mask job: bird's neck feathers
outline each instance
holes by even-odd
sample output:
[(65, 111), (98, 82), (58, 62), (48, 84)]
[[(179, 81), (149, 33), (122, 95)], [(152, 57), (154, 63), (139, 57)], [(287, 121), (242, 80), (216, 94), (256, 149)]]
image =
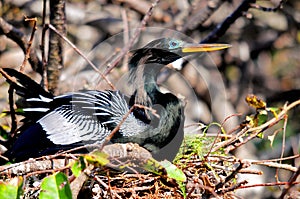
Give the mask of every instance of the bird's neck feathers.
[[(145, 148), (150, 147), (150, 150), (156, 150), (151, 148), (151, 146), (153, 147), (154, 146), (160, 148), (168, 144), (178, 133), (183, 135), (183, 131), (179, 128), (184, 121), (183, 110), (183, 106), (180, 100), (174, 95), (170, 93), (162, 94), (162, 93), (157, 97), (161, 99), (160, 102), (161, 110), (158, 111), (160, 117), (157, 124), (152, 124), (154, 128), (149, 129), (148, 133), (149, 141), (148, 139), (149, 145)], [(152, 144), (152, 145), (149, 143), (155, 143), (154, 145)]]
[[(135, 98), (134, 103), (143, 105), (148, 106), (150, 106), (155, 103), (157, 99), (156, 96), (160, 91), (156, 82), (156, 80), (157, 76), (160, 71), (160, 69), (165, 66), (159, 64), (155, 64), (151, 63), (153, 64), (139, 64), (140, 65), (134, 67), (130, 67), (130, 73), (129, 80), (131, 84), (132, 84), (135, 91)], [(138, 62), (142, 63), (143, 61)]]

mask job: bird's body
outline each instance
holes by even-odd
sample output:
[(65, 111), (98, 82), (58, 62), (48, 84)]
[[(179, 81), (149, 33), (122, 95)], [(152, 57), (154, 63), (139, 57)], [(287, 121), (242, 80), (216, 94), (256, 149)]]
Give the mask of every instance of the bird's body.
[[(36, 117), (37, 121), (32, 121), (32, 123), (20, 136), (14, 144), (9, 156), (13, 157), (17, 161), (54, 153), (60, 150), (65, 150), (84, 145), (91, 144), (103, 144), (106, 137), (110, 135), (111, 131), (121, 122), (123, 118), (129, 111), (129, 107), (126, 98), (118, 91), (105, 91), (89, 90), (87, 91), (75, 92), (51, 98), (28, 98), (31, 104), (42, 100), (48, 105), (41, 108), (24, 108), (25, 115), (32, 114), (42, 115), (43, 110), (45, 115), (40, 118)], [(123, 122), (116, 134), (112, 137), (111, 142), (125, 143), (126, 142), (133, 142), (152, 150), (156, 150), (160, 147), (164, 146), (168, 136), (160, 132), (155, 132), (155, 128), (154, 124), (147, 124), (138, 119), (131, 113)], [(182, 107), (178, 105), (178, 125), (180, 124), (181, 120), (180, 110)], [(180, 126), (174, 126), (175, 130)], [(177, 103), (174, 97), (175, 103)]]
[[(135, 93), (128, 99), (118, 91), (104, 91), (92, 90), (73, 92), (58, 96), (54, 96), (50, 93), (46, 91), (35, 82), (25, 75), (12, 69), (3, 69), (1, 73), (5, 76), (15, 77), (17, 82), (12, 81), (9, 77), (7, 80), (15, 89), (17, 94), (25, 98), (26, 106), (23, 110), (25, 118), (23, 127), (20, 135), (12, 147), (5, 155), (17, 162), (33, 157), (55, 153), (60, 150), (64, 150), (88, 144), (102, 144), (115, 128), (122, 122), (120, 128), (113, 136), (110, 141), (121, 143), (134, 142), (150, 151), (158, 159), (173, 159), (178, 150), (183, 138), (183, 106), (179, 99), (174, 95), (170, 93), (161, 93), (156, 83), (156, 77), (160, 69), (167, 64), (172, 62), (182, 57), (183, 47), (184, 42), (171, 39), (160, 39), (151, 42), (143, 48), (135, 51), (129, 63), (130, 69), (130, 81), (134, 85)], [(129, 111), (134, 104), (140, 104), (157, 110), (160, 118), (157, 118), (149, 111), (139, 108), (134, 108), (132, 112), (125, 118), (124, 117)]]

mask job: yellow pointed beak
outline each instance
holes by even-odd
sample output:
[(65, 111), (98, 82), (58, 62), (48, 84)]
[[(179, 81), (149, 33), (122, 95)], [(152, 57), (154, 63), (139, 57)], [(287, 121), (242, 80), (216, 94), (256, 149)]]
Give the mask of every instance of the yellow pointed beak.
[(182, 52), (185, 53), (202, 52), (208, 52), (220, 50), (229, 48), (232, 46), (229, 44), (189, 44), (183, 47), (182, 48)]

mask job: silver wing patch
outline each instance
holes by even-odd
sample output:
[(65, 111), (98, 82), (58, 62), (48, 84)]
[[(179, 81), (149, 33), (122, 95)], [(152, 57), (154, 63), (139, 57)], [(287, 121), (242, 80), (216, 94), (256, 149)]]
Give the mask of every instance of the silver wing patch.
[[(70, 104), (61, 106), (46, 115), (38, 121), (46, 132), (48, 138), (55, 144), (64, 145), (73, 144), (79, 142), (102, 143), (110, 133), (112, 129), (108, 129), (107, 125), (117, 126), (123, 119), (123, 117), (129, 110), (127, 103), (123, 96), (117, 90), (116, 92), (110, 91), (87, 91), (83, 93), (78, 92), (68, 95), (71, 97)], [(137, 135), (144, 131), (148, 127), (144, 123), (138, 120), (131, 113), (125, 120), (119, 129), (124, 136), (129, 136)], [(98, 116), (103, 116), (103, 121), (98, 121)], [(59, 99), (59, 96), (54, 99)]]
[(71, 106), (67, 107), (65, 106), (56, 109), (45, 116), (38, 121), (43, 128), (46, 132), (47, 136), (54, 144), (62, 145), (75, 144), (73, 143), (84, 142), (101, 143), (104, 141), (105, 137), (109, 135), (110, 130), (100, 123), (95, 116), (91, 115), (85, 115), (81, 114), (77, 111), (72, 110)]

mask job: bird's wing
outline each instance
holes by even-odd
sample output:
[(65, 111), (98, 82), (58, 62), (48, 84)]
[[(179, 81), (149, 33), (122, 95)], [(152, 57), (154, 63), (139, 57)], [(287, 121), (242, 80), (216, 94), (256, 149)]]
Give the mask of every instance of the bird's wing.
[(98, 143), (102, 143), (119, 121), (118, 117), (125, 115), (128, 111), (127, 103), (124, 98), (119, 92), (113, 91), (92, 91), (78, 92), (60, 96), (54, 98), (54, 102), (62, 99), (69, 98), (69, 104), (62, 105), (50, 112), (38, 121), (46, 132), (50, 140), (55, 144), (65, 145), (79, 142)]

